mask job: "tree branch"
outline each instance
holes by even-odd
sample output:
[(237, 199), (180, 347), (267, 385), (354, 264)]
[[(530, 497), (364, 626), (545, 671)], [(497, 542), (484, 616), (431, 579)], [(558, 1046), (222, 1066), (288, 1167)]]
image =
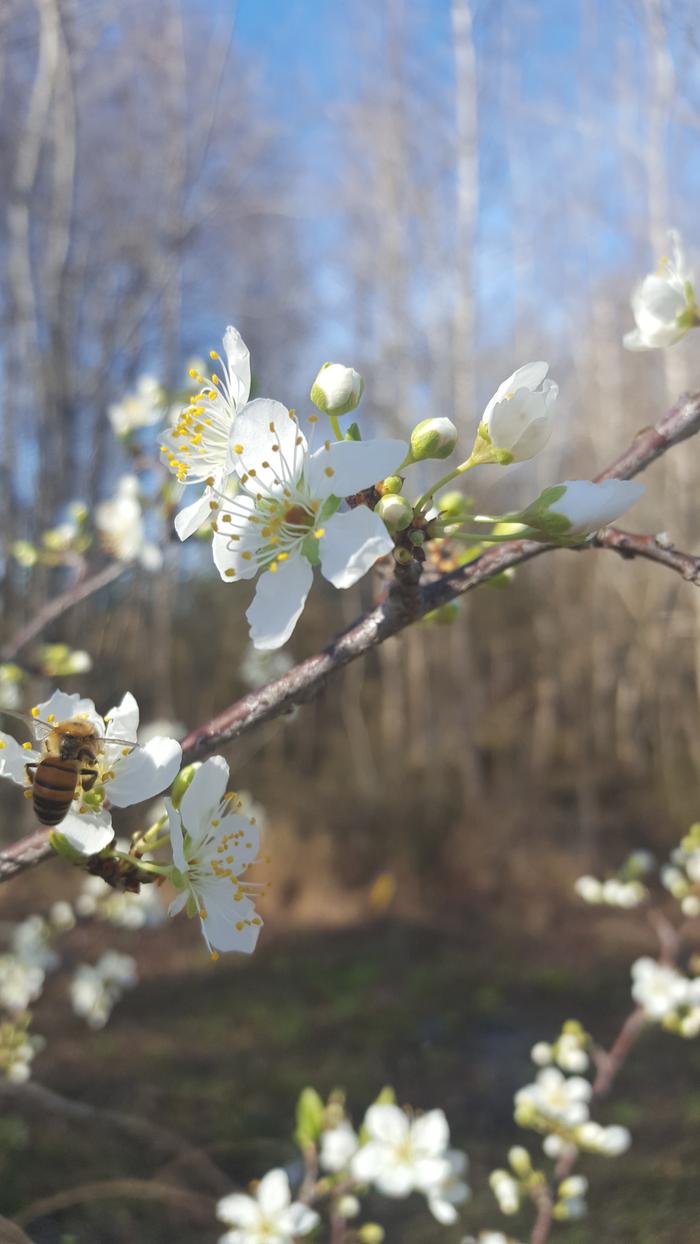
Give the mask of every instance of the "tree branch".
[[(396, 584), (389, 592), (386, 600), (337, 637), (326, 649), (299, 664), (285, 675), (262, 688), (248, 694), (208, 722), (190, 732), (183, 741), (183, 757), (188, 762), (201, 759), (215, 749), (317, 695), (329, 676), (421, 617), (509, 569), (559, 547), (525, 539), (493, 546), (472, 562), (423, 586), (414, 586), (406, 593)], [(629, 478), (641, 472), (670, 448), (695, 435), (700, 429), (700, 390), (682, 397), (654, 426), (641, 430), (625, 453), (595, 478), (599, 481), (610, 478)], [(626, 558), (640, 556), (668, 567), (693, 584), (700, 582), (700, 559), (669, 547), (656, 536), (634, 535), (615, 528), (606, 528), (579, 549), (607, 548)], [(51, 855), (47, 831), (37, 831), (0, 852), (0, 883)]]
[(13, 661), (19, 652), (49, 624), (75, 605), (118, 578), (129, 568), (129, 564), (113, 561), (91, 576), (80, 579), (64, 592), (50, 600), (5, 644), (0, 652), (0, 661)]

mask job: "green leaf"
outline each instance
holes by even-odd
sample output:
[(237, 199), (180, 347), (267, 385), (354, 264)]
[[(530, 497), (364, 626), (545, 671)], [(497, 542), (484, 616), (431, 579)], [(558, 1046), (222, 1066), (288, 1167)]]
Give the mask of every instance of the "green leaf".
[(294, 1135), (297, 1142), (302, 1149), (317, 1142), (323, 1128), (325, 1108), (322, 1098), (313, 1087), (306, 1087), (301, 1091), (296, 1108), (296, 1127)]

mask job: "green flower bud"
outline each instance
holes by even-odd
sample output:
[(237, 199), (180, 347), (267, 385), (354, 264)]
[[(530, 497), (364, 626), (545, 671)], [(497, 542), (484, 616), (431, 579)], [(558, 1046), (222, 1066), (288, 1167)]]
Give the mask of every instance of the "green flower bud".
[(403, 485), (403, 478), (398, 475), (393, 475), (385, 478), (377, 487), (381, 495), (392, 494), (397, 494), (401, 493)]
[(390, 531), (397, 532), (406, 529), (411, 523), (413, 519), (413, 507), (402, 495), (390, 493), (381, 497), (375, 508), (375, 512), (380, 516)]
[(200, 762), (196, 762), (184, 767), (178, 774), (171, 788), (170, 797), (175, 808), (179, 808), (183, 797), (186, 791), (193, 779), (196, 772), (200, 766)]
[(473, 511), (473, 502), (471, 498), (465, 496), (457, 490), (452, 490), (440, 495), (435, 503), (442, 517), (458, 520), (466, 517)]
[(446, 417), (424, 419), (412, 429), (410, 440), (411, 458), (413, 462), (429, 459), (446, 459), (451, 455), (456, 446), (458, 434), (455, 425)]
[(24, 540), (14, 542), (11, 548), (12, 555), (19, 564), (27, 568), (33, 567), (38, 562), (38, 552), (35, 546), (28, 541)]
[(359, 404), (364, 388), (364, 379), (355, 369), (336, 363), (325, 363), (320, 370), (312, 386), (310, 394), (312, 401), (317, 408), (329, 416), (342, 416), (355, 409)]
[(295, 1138), (301, 1149), (315, 1143), (323, 1130), (325, 1109), (323, 1101), (315, 1089), (311, 1087), (306, 1087), (301, 1092), (297, 1102)]
[(385, 1231), (381, 1225), (374, 1223), (365, 1223), (357, 1230), (357, 1237), (361, 1244), (382, 1244), (385, 1237)]
[(529, 1175), (532, 1169), (530, 1156), (527, 1150), (522, 1146), (514, 1146), (509, 1150), (508, 1159), (513, 1170), (518, 1176), (523, 1177)]

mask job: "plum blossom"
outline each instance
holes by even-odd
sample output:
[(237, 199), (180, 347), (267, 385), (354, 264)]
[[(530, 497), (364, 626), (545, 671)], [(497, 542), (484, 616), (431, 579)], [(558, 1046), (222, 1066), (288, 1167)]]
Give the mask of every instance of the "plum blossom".
[(472, 1193), (464, 1178), (468, 1169), (468, 1156), (462, 1151), (447, 1148), (445, 1155), (449, 1168), (449, 1172), (444, 1179), (432, 1187), (426, 1194), (428, 1207), (434, 1218), (443, 1225), (452, 1225), (458, 1218), (457, 1207), (467, 1201)]
[(195, 773), (177, 809), (166, 798), (174, 866), (172, 881), (181, 891), (169, 907), (171, 917), (185, 909), (189, 915), (199, 915), (204, 939), (214, 959), (220, 950), (250, 953), (254, 950), (262, 924), (251, 896), (261, 888), (258, 884), (240, 881), (242, 874), (257, 860), (260, 836), (255, 817), (241, 815), (239, 802), (233, 792), (227, 792), (229, 766), (220, 755), (207, 760)]
[(105, 1026), (113, 1008), (125, 989), (133, 987), (137, 982), (136, 962), (132, 957), (112, 951), (106, 951), (95, 965), (79, 964), (70, 984), (71, 1003), (76, 1014), (85, 1020), (90, 1028), (99, 1029)]
[(346, 1120), (341, 1120), (335, 1127), (329, 1128), (322, 1132), (320, 1139), (320, 1149), (319, 1160), (322, 1168), (332, 1172), (346, 1170), (359, 1147), (359, 1139), (350, 1123)]
[(291, 1244), (300, 1236), (306, 1235), (316, 1227), (320, 1220), (316, 1212), (300, 1202), (292, 1202), (288, 1176), (283, 1169), (274, 1169), (267, 1173), (259, 1183), (254, 1197), (243, 1194), (230, 1194), (217, 1203), (217, 1218), (232, 1229), (219, 1238), (219, 1244)]
[(515, 1094), (516, 1120), (524, 1126), (530, 1126), (539, 1119), (559, 1123), (567, 1127), (575, 1127), (588, 1119), (588, 1104), (592, 1091), (591, 1083), (579, 1076), (565, 1077), (557, 1067), (546, 1067), (537, 1074), (535, 1082), (522, 1088)]
[(127, 563), (137, 560), (148, 570), (157, 570), (162, 563), (162, 554), (157, 545), (145, 539), (144, 519), (139, 497), (139, 485), (137, 477), (129, 474), (121, 477), (114, 497), (98, 504), (95, 510), (95, 523), (103, 546), (116, 560)]
[(558, 394), (558, 384), (547, 378), (548, 364), (540, 361), (527, 364), (519, 368), (501, 384), (485, 408), (478, 430), (472, 456), (474, 460), (481, 462), (498, 462), (505, 465), (532, 458), (544, 448), (551, 435), (555, 404)]
[(235, 415), (244, 411), (249, 398), (251, 379), (249, 351), (235, 327), (228, 326), (223, 341), (225, 360), (214, 350), (209, 355), (219, 369), (208, 378), (194, 366), (190, 368), (190, 378), (201, 387), (180, 414), (175, 426), (163, 436), (161, 451), (165, 463), (182, 484), (205, 484), (204, 491), (198, 500), (182, 509), (175, 518), (175, 527), (181, 541), (190, 536), (210, 518), (214, 496), (223, 489), (232, 472), (229, 457), (229, 439)]
[(686, 1000), (688, 980), (673, 967), (661, 964), (649, 957), (641, 957), (632, 966), (632, 997), (644, 1010), (650, 1020), (663, 1021), (673, 1014)]
[[(113, 889), (98, 876), (87, 876), (84, 881), (81, 892), (76, 901), (76, 910), (81, 917), (93, 917), (102, 919), (116, 927), (133, 930), (159, 926), (165, 918), (165, 910), (156, 885), (142, 884), (138, 893)], [(118, 849), (128, 851), (128, 842), (117, 843)]]
[(0, 732), (0, 775), (22, 786), (26, 785), (25, 764), (39, 762), (43, 756), (38, 744), (46, 738), (49, 727), (65, 720), (76, 719), (90, 722), (102, 741), (101, 750), (95, 762), (98, 777), (87, 801), (79, 786), (69, 812), (56, 829), (74, 851), (87, 855), (95, 854), (107, 846), (114, 837), (110, 814), (103, 806), (106, 801), (115, 806), (124, 807), (152, 798), (171, 784), (180, 769), (181, 747), (174, 739), (163, 737), (152, 738), (144, 747), (135, 747), (139, 716), (138, 704), (128, 691), (119, 705), (111, 709), (105, 718), (98, 715), (93, 700), (56, 690), (50, 698), (31, 709), (34, 743), (19, 744), (13, 736)]
[(24, 960), (16, 954), (0, 955), (0, 1004), (11, 1012), (21, 1012), (26, 1010), (31, 1002), (36, 1000), (41, 994), (45, 979), (45, 972), (41, 966)]
[(119, 402), (111, 405), (108, 409), (108, 416), (115, 435), (120, 438), (126, 437), (133, 431), (156, 424), (162, 418), (164, 411), (164, 393), (157, 379), (150, 375), (142, 375), (138, 380), (135, 390)]
[(670, 256), (662, 257), (657, 272), (646, 276), (633, 292), (632, 307), (636, 328), (624, 335), (623, 342), (627, 349), (637, 351), (668, 347), (679, 341), (692, 327), (700, 325), (700, 312), (696, 300), (693, 275), (687, 265), (679, 232), (669, 230)]
[(319, 562), (322, 574), (337, 588), (349, 588), (394, 546), (381, 518), (363, 504), (339, 513), (340, 499), (362, 491), (391, 472), (405, 456), (406, 444), (393, 440), (324, 442), (313, 454), (294, 414), (279, 403), (258, 398), (236, 415), (231, 434), (231, 469), (238, 474), (240, 493), (232, 499), (220, 496), (213, 545), (214, 560), (224, 581), (258, 578), (255, 598), (247, 611), (252, 641), (257, 649), (277, 649), (288, 640), (303, 609), (313, 578), (313, 566)]
[(568, 480), (545, 489), (533, 503), (512, 517), (513, 521), (524, 523), (546, 538), (561, 541), (580, 540), (610, 523), (639, 500), (645, 489), (636, 481), (609, 479), (600, 483), (584, 480)]
[(449, 1126), (442, 1110), (434, 1110), (413, 1119), (393, 1103), (376, 1103), (368, 1109), (362, 1126), (367, 1139), (352, 1159), (350, 1168), (354, 1177), (361, 1182), (372, 1183), (379, 1192), (389, 1197), (402, 1198), (419, 1191), (440, 1207), (449, 1199), (445, 1194), (453, 1180), (459, 1180), (459, 1163), (449, 1149)]

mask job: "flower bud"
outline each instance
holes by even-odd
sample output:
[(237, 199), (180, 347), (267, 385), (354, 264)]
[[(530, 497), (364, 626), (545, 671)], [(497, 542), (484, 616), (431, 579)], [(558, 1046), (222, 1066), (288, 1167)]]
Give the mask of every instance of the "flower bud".
[(551, 433), (554, 412), (553, 407), (558, 394), (558, 386), (547, 378), (548, 364), (544, 362), (532, 362), (518, 369), (501, 384), (484, 411), (477, 433), (472, 454), (473, 461), (498, 463), (503, 465), (532, 458), (543, 449)]
[(176, 809), (179, 808), (183, 797), (185, 793), (192, 781), (196, 772), (200, 767), (200, 762), (196, 762), (184, 767), (178, 774), (173, 783), (170, 794), (171, 801)]
[(403, 485), (403, 478), (398, 475), (392, 475), (380, 482), (377, 489), (382, 496), (389, 494), (397, 494), (401, 493)]
[(385, 1232), (381, 1225), (374, 1223), (365, 1223), (357, 1230), (357, 1237), (361, 1244), (382, 1244), (385, 1237)]
[(460, 520), (468, 516), (473, 511), (473, 501), (455, 489), (441, 494), (436, 504), (442, 518)]
[(348, 1194), (339, 1199), (336, 1206), (338, 1215), (342, 1218), (347, 1220), (357, 1217), (360, 1212), (361, 1207), (360, 1202), (356, 1196)]
[(375, 508), (375, 512), (379, 515), (386, 525), (389, 531), (396, 532), (404, 530), (411, 524), (413, 517), (413, 507), (403, 496), (389, 493), (381, 497)]
[(455, 448), (458, 434), (455, 425), (446, 417), (424, 419), (413, 428), (410, 439), (411, 458), (413, 462), (430, 459), (445, 459), (451, 455)]
[(516, 1175), (523, 1177), (529, 1175), (532, 1168), (531, 1159), (527, 1150), (522, 1146), (512, 1146), (508, 1153), (508, 1159), (511, 1166)]
[(364, 379), (355, 369), (336, 363), (325, 363), (320, 370), (312, 386), (310, 394), (312, 401), (317, 408), (329, 416), (342, 416), (355, 409), (359, 404), (364, 388)]
[(568, 481), (546, 488), (533, 503), (514, 517), (518, 521), (526, 524), (548, 539), (565, 542), (582, 539), (610, 523), (636, 502), (644, 492), (643, 486), (635, 481), (609, 479), (600, 483), (584, 480)]

